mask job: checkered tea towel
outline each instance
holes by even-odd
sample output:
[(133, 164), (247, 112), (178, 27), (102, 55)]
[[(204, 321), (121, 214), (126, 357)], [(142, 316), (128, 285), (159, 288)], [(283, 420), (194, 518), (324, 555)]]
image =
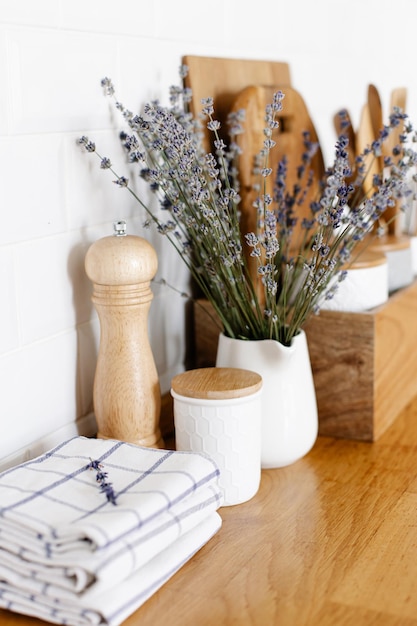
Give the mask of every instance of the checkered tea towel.
[[(139, 571), (159, 553), (167, 551), (172, 546), (174, 551), (181, 537), (193, 537), (208, 518), (215, 519), (214, 512), (222, 503), (222, 494), (217, 482), (219, 471), (210, 458), (198, 454), (143, 448), (123, 442), (76, 437), (34, 460), (0, 473), (0, 578), (3, 582), (0, 606), (8, 606), (11, 592), (20, 594), (20, 601), (15, 600), (14, 607), (20, 606), (22, 592), (25, 598), (41, 596), (43, 603), (63, 601), (72, 604), (74, 595), (80, 598), (84, 594), (100, 594)], [(200, 536), (196, 544), (202, 545)]]
[(94, 586), (82, 594), (65, 599), (50, 598), (40, 593), (24, 592), (16, 579), (16, 584), (7, 584), (0, 579), (0, 607), (26, 615), (33, 616), (53, 623), (71, 626), (118, 626), (143, 604), (201, 548), (206, 544), (221, 527), (221, 519), (218, 513), (212, 513), (197, 526), (183, 535), (174, 543), (156, 556), (125, 580), (115, 585), (109, 590), (97, 593)]

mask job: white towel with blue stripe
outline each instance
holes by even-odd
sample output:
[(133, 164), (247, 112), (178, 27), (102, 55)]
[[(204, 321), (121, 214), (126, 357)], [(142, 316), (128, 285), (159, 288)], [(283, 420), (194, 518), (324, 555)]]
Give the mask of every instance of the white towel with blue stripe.
[(201, 454), (143, 448), (125, 442), (75, 437), (39, 457), (0, 474), (0, 607), (35, 616), (50, 622), (75, 625), (106, 624), (117, 626), (147, 599), (220, 529), (221, 521), (217, 511), (224, 500), (218, 483), (219, 470), (211, 459)]

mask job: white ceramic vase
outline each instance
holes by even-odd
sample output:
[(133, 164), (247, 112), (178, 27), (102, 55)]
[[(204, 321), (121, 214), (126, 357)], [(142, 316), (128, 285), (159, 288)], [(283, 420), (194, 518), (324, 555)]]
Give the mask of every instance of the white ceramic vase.
[(274, 340), (261, 340), (253, 341), (232, 339), (220, 334), (216, 362), (216, 367), (231, 367), (251, 369), (261, 375), (263, 380), (261, 431), (261, 468), (277, 468), (292, 464), (307, 454), (315, 443), (318, 432), (318, 418), (316, 397), (306, 336), (303, 330), (293, 340), (291, 346), (285, 346)]

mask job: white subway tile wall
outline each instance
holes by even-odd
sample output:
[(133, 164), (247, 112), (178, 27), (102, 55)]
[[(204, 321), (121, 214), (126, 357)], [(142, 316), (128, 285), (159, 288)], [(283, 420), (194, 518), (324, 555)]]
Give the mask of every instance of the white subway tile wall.
[[(158, 251), (159, 275), (183, 292), (188, 289), (188, 275), (165, 240), (154, 232), (142, 230), (143, 215), (129, 194), (113, 185), (111, 173), (100, 171), (97, 159), (82, 152), (76, 141), (81, 134), (89, 135), (112, 160), (120, 174), (131, 174), (116, 136), (123, 125), (102, 93), (99, 80), (106, 75), (114, 80), (119, 96), (129, 108), (139, 110), (145, 101), (156, 97), (167, 102), (168, 86), (178, 81), (178, 67), (184, 54), (288, 61), (294, 87), (302, 93), (317, 128), (326, 160), (330, 161), (335, 138), (332, 122), (333, 114), (345, 105), (357, 123), (370, 81), (378, 86), (386, 109), (392, 88), (404, 85), (408, 90), (408, 113), (417, 119), (414, 46), (415, 0), (351, 0), (347, 2), (328, 0), (289, 2), (266, 0), (242, 6), (242, 1), (160, 0), (156, 3), (121, 0), (116, 4), (108, 0), (0, 0), (0, 303), (0, 467), (38, 452), (61, 438), (77, 433), (94, 434), (92, 390), (99, 340), (99, 323), (90, 299), (92, 289), (83, 269), (86, 250), (96, 239), (111, 234), (113, 219), (127, 219), (129, 232), (147, 237)], [(186, 301), (168, 288), (155, 284), (149, 327), (149, 333), (163, 392), (169, 391), (171, 378), (184, 368), (187, 325)]]

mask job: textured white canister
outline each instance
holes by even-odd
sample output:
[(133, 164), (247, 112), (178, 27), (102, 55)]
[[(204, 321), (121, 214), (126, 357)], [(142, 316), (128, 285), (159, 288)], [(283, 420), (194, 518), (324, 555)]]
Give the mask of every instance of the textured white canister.
[(388, 287), (390, 293), (407, 286), (411, 284), (413, 280), (411, 241), (410, 235), (393, 235), (389, 234), (379, 238), (375, 239), (375, 241), (371, 246), (371, 251), (381, 252), (386, 255), (388, 263)]
[(378, 252), (366, 251), (361, 253), (358, 259), (346, 268), (346, 278), (337, 285), (337, 289), (333, 298), (323, 302), (321, 308), (325, 310), (331, 310), (347, 312), (359, 312), (368, 310), (381, 305), (387, 302), (389, 295), (389, 271), (388, 260), (385, 254)]
[(202, 452), (211, 457), (217, 465), (220, 471), (219, 483), (224, 493), (224, 505), (236, 505), (249, 500), (256, 494), (259, 488), (261, 475), (261, 407), (262, 379), (260, 375), (252, 371), (235, 368), (219, 368), (215, 367), (191, 370), (178, 375), (172, 380), (171, 391), (174, 401), (174, 415), (176, 450)]

